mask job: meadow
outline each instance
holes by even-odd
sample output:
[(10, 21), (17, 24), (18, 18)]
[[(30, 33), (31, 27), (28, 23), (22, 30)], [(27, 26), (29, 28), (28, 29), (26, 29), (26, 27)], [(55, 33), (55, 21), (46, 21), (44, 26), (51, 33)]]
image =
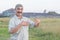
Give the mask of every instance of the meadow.
[[(29, 31), (29, 40), (60, 40), (60, 18), (40, 18), (41, 21), (39, 27), (30, 28)], [(10, 34), (8, 32), (8, 23), (10, 19), (11, 18), (0, 18), (0, 40), (8, 40), (10, 36)], [(35, 20), (33, 18), (30, 19)]]

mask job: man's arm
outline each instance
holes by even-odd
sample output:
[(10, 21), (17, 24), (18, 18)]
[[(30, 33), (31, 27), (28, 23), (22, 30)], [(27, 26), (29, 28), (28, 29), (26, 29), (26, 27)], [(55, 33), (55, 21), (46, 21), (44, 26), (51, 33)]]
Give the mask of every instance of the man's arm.
[(16, 26), (18, 27), (12, 28), (11, 27), (10, 33), (13, 34), (17, 32), (21, 27), (23, 25), (20, 24), (18, 25)]
[(35, 21), (29, 20), (31, 19), (28, 20), (31, 25), (30, 27), (38, 27), (40, 23), (40, 19), (36, 18), (36, 19), (33, 20)]
[(9, 25), (10, 29), (9, 33), (13, 34), (17, 32), (19, 30), (21, 30), (19, 29), (23, 26), (27, 26), (29, 24), (27, 22), (23, 21), (15, 27), (14, 28), (15, 24), (14, 26), (15, 23), (12, 21), (10, 21)]
[(33, 26), (38, 27), (40, 23), (40, 19), (36, 18), (34, 22), (35, 22), (35, 25)]

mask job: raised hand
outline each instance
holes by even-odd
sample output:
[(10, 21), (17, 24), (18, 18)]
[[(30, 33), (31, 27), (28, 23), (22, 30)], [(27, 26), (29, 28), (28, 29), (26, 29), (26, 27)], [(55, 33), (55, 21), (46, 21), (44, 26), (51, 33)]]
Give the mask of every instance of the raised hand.
[(35, 21), (36, 23), (40, 23), (40, 19), (36, 18)]
[(35, 21), (35, 25), (36, 27), (39, 26), (40, 22), (40, 19), (36, 18)]

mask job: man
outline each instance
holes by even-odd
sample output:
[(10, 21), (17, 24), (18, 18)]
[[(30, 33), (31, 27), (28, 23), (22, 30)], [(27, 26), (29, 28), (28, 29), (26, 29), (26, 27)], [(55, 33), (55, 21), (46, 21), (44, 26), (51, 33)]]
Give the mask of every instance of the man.
[(29, 36), (27, 35), (29, 35), (28, 31), (29, 25), (32, 25), (30, 27), (37, 27), (39, 25), (40, 21), (40, 20), (36, 18), (34, 22), (28, 18), (26, 17), (21, 16), (23, 15), (23, 6), (21, 4), (17, 4), (15, 8), (16, 14), (14, 17), (13, 16), (9, 22), (9, 32), (11, 35), (10, 40), (28, 40)]

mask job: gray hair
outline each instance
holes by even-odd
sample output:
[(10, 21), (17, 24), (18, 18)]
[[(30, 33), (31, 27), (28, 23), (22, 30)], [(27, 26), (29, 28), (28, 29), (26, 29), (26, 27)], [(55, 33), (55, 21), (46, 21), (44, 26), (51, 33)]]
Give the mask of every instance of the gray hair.
[(17, 4), (15, 7), (15, 9), (21, 7), (23, 7), (23, 5), (21, 4)]

